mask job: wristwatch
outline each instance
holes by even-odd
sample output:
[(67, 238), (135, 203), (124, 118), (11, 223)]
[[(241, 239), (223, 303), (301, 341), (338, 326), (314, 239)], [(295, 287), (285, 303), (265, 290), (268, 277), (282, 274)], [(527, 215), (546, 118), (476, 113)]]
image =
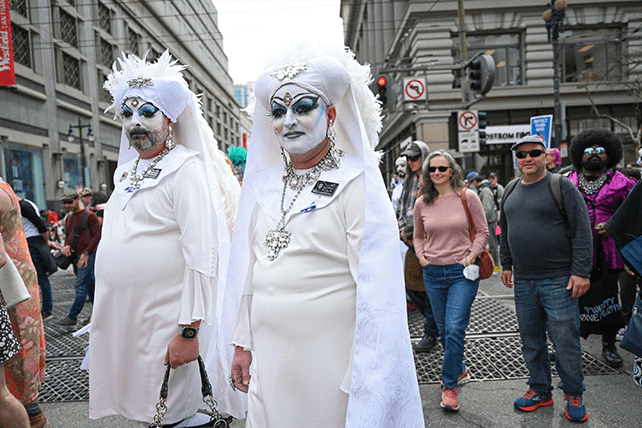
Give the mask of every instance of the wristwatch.
[(178, 334), (182, 336), (183, 338), (188, 339), (193, 339), (197, 337), (199, 329), (194, 327), (188, 326), (179, 326), (178, 329)]

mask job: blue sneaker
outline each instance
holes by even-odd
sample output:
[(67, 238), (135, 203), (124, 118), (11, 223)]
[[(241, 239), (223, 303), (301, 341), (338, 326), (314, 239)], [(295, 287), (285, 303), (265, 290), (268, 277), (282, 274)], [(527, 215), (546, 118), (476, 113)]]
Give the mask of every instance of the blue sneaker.
[(525, 394), (514, 402), (514, 408), (527, 412), (531, 412), (542, 406), (549, 406), (553, 405), (553, 397), (545, 398), (541, 397), (535, 392), (530, 388)]
[(565, 395), (565, 400), (567, 400), (567, 405), (565, 413), (568, 420), (579, 422), (583, 422), (587, 420), (588, 416), (584, 405), (581, 396), (577, 395)]

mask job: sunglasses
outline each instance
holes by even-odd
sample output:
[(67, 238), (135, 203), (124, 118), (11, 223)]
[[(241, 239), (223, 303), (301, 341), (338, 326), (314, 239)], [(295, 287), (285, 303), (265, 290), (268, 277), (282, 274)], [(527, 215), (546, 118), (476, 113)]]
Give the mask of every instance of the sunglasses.
[(421, 156), (419, 153), (418, 155), (410, 156), (407, 157), (408, 161), (409, 161), (413, 162), (418, 160), (418, 158), (419, 160)]
[(450, 168), (447, 166), (438, 166), (440, 167), (429, 166), (428, 169), (430, 173), (433, 173), (437, 171), (438, 170), (441, 172), (445, 172)]
[(535, 150), (525, 151), (516, 151), (515, 154), (516, 158), (521, 159), (525, 159), (530, 154), (531, 158), (535, 158), (540, 156), (545, 153), (544, 150), (536, 149)]
[(606, 152), (605, 148), (601, 147), (597, 147), (595, 148), (589, 147), (584, 150), (584, 155), (588, 156), (594, 153), (596, 153), (599, 155), (605, 154)]
[(64, 206), (65, 205), (69, 205), (74, 203), (75, 202), (75, 198), (74, 200), (71, 200), (63, 201)]

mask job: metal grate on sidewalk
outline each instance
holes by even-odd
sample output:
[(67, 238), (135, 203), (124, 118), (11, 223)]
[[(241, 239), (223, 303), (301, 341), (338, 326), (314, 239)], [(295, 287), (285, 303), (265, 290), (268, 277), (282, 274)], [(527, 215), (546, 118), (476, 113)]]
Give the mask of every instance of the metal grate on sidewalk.
[[(520, 338), (516, 336), (505, 336), (492, 338), (466, 338), (465, 343), (464, 362), (469, 369), (471, 380), (476, 381), (522, 379), (528, 379), (529, 373), (522, 355)], [(439, 383), (441, 379), (441, 370), (444, 355), (442, 347), (438, 347), (430, 353), (414, 354), (419, 383), (424, 384)], [(590, 354), (583, 351), (582, 358), (583, 371), (586, 376), (599, 375), (614, 375), (622, 372), (607, 365)], [(550, 370), (553, 376), (558, 375), (553, 363)]]

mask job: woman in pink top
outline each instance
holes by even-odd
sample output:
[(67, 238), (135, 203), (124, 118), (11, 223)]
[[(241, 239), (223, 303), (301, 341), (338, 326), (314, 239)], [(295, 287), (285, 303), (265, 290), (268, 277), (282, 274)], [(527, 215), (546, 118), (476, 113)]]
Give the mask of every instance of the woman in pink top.
[[(444, 359), (442, 369), (442, 381), (443, 389), (441, 407), (455, 412), (460, 408), (457, 396), (457, 388), (459, 383), (470, 378), (463, 359), (465, 331), (470, 319), (470, 310), (478, 289), (479, 279), (469, 280), (463, 274), (465, 267), (476, 262), (477, 257), (484, 249), (488, 236), (488, 229), (481, 201), (476, 194), (465, 187), (462, 170), (449, 153), (441, 150), (431, 153), (423, 165), (422, 172), (423, 179), (414, 210), (414, 247), (420, 262), (424, 269), (424, 280), (440, 335), (440, 341), (444, 350)], [(466, 192), (466, 201), (473, 220), (476, 233), (475, 240), (471, 242), (467, 218), (461, 197), (462, 192)]]

